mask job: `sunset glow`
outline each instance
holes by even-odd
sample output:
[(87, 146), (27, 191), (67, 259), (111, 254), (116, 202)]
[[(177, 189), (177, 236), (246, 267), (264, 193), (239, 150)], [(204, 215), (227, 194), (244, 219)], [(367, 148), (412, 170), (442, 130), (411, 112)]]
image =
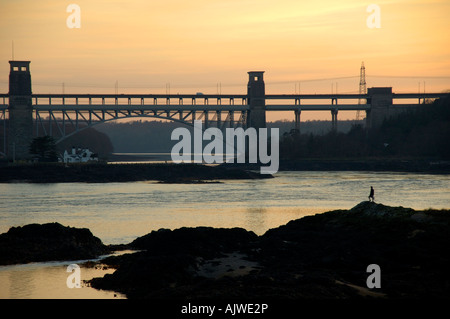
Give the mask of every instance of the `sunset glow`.
[[(73, 2), (51, 0), (35, 1), (3, 0), (0, 4), (0, 92), (7, 93), (9, 68), (14, 46), (14, 60), (30, 60), (34, 93), (61, 93), (63, 82), (66, 93), (113, 93), (117, 82), (120, 93), (166, 93), (166, 85), (170, 83), (170, 93), (245, 93), (248, 70), (265, 70), (266, 93), (354, 93), (358, 92), (360, 64), (364, 61), (366, 68), (367, 86), (392, 86), (394, 92), (416, 92), (425, 88), (429, 92), (439, 92), (450, 89), (450, 22), (448, 18), (450, 2), (442, 0), (431, 1), (419, 0), (373, 2), (380, 7), (381, 28), (368, 28), (366, 21), (371, 13), (366, 11), (371, 2), (357, 1), (242, 0), (144, 1), (77, 0)], [(81, 8), (81, 27), (71, 29), (65, 24), (69, 14), (65, 9), (72, 2)]]

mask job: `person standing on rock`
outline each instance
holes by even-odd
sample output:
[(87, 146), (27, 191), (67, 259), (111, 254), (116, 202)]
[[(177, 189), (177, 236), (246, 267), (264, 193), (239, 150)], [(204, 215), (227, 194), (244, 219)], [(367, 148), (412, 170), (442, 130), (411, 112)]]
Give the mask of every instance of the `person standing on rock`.
[(369, 196), (368, 195), (369, 201), (374, 202), (374, 190), (372, 186), (371, 185), (370, 195)]

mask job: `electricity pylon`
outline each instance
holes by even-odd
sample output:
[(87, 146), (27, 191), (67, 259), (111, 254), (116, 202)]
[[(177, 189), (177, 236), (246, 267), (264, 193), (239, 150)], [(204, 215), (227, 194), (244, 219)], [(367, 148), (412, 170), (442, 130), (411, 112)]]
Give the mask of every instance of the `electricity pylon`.
[[(366, 94), (366, 86), (365, 73), (365, 69), (364, 62), (362, 62), (360, 70), (360, 77), (359, 90), (359, 95)], [(360, 120), (360, 110), (357, 110), (356, 117), (356, 121)], [(362, 99), (359, 99), (358, 104), (363, 104), (362, 101)], [(365, 105), (365, 100), (364, 103)]]

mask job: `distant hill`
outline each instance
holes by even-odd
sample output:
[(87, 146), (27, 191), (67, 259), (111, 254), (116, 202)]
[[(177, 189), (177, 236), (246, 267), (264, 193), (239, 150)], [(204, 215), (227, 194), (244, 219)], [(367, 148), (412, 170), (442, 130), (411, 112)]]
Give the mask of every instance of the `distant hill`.
[[(114, 150), (113, 145), (107, 135), (92, 128), (88, 128), (81, 131), (71, 136), (57, 144), (57, 152), (61, 154), (66, 150), (70, 151), (73, 147), (88, 148), (95, 153), (99, 155), (100, 158), (107, 158)], [(4, 152), (4, 133), (8, 130), (4, 130), (4, 121), (0, 121), (0, 152)], [(57, 127), (53, 125), (53, 130), (57, 132)], [(66, 133), (70, 133), (70, 129), (66, 129)], [(8, 121), (6, 121), (6, 129), (8, 126)], [(0, 155), (0, 160), (2, 157)]]
[[(110, 139), (114, 147), (114, 152), (121, 153), (169, 153), (177, 141), (171, 141), (171, 134), (174, 129), (178, 127), (185, 127), (189, 129), (193, 127), (176, 122), (158, 121), (150, 121), (136, 120), (138, 121), (120, 122), (110, 122), (95, 126), (95, 129), (107, 135)], [(331, 128), (331, 121), (308, 121), (300, 123), (302, 132), (318, 135), (322, 135), (328, 133)], [(290, 132), (294, 127), (294, 121), (278, 121), (266, 123), (268, 128), (277, 127), (280, 129), (280, 135)], [(338, 126), (339, 132), (348, 132), (356, 122), (354, 121), (341, 121)]]
[(66, 150), (70, 151), (74, 147), (86, 148), (90, 149), (94, 153), (98, 154), (99, 158), (107, 158), (110, 154), (114, 152), (114, 148), (109, 137), (105, 134), (96, 130), (93, 128), (88, 128), (68, 138), (57, 144), (58, 151), (62, 153)]

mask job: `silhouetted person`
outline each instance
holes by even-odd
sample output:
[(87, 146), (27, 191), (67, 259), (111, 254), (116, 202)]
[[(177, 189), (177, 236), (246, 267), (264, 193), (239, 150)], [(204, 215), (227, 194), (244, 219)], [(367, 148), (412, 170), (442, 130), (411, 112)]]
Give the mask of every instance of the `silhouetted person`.
[(371, 187), (370, 194), (368, 198), (369, 198), (369, 201), (374, 202), (374, 190), (372, 186)]

